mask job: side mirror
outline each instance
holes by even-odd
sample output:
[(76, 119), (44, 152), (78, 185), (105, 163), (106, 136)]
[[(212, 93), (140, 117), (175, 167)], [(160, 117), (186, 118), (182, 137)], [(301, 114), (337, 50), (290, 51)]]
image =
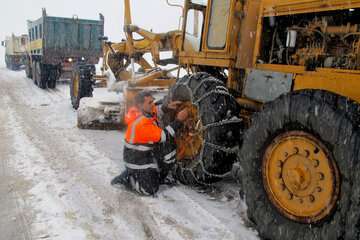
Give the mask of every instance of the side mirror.
[(1, 45), (5, 47), (6, 43), (5, 45), (5, 41), (1, 41)]
[(108, 41), (108, 37), (106, 36), (99, 36), (98, 40), (103, 41)]

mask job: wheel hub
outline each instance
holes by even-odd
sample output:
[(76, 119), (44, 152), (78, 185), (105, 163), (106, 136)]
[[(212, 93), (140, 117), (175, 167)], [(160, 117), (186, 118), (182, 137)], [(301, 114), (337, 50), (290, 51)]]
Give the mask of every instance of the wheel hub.
[(309, 223), (319, 221), (328, 215), (334, 207), (339, 193), (339, 176), (337, 168), (327, 148), (316, 138), (310, 134), (300, 131), (292, 131), (276, 137), (266, 150), (263, 159), (263, 180), (265, 188), (270, 200), (281, 213), (292, 220)]

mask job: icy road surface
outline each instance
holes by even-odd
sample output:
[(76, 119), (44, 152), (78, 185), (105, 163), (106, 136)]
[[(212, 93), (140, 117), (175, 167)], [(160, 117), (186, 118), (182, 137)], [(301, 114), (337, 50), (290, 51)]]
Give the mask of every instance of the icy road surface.
[(56, 90), (42, 90), (36, 87), (31, 80), (26, 78), (24, 72), (13, 72), (0, 68), (0, 182), (0, 240), (33, 239), (109, 239), (113, 240), (150, 239), (162, 240), (199, 239), (207, 240), (258, 239), (256, 231), (245, 226), (244, 214), (245, 210), (243, 204), (239, 199), (236, 184), (229, 182), (220, 184), (211, 191), (203, 193), (196, 189), (180, 185), (174, 187), (162, 186), (157, 198), (139, 196), (127, 191), (111, 187), (109, 181), (123, 169), (122, 152), (122, 144), (123, 132), (111, 131), (112, 132), (80, 130), (76, 128), (76, 113), (70, 105), (68, 85), (60, 83)]

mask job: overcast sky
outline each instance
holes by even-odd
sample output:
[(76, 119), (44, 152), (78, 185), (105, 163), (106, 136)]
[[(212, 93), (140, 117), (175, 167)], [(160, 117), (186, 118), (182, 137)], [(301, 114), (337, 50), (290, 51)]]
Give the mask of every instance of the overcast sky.
[[(27, 32), (26, 20), (35, 20), (41, 17), (41, 9), (46, 7), (47, 15), (51, 16), (70, 17), (76, 15), (80, 18), (99, 19), (99, 13), (103, 14), (105, 18), (105, 34), (112, 41), (120, 41), (123, 36), (123, 10), (124, 0), (105, 0), (101, 1), (97, 0), (1, 0), (0, 15), (0, 39), (4, 40), (6, 36), (12, 33), (19, 35)], [(148, 30), (152, 29), (155, 32), (163, 32), (177, 29), (181, 12), (180, 8), (171, 7), (166, 4), (166, 0), (131, 0), (131, 4), (133, 23)], [(4, 48), (0, 46), (0, 65), (4, 66)], [(170, 0), (171, 3), (182, 3), (182, 0)]]

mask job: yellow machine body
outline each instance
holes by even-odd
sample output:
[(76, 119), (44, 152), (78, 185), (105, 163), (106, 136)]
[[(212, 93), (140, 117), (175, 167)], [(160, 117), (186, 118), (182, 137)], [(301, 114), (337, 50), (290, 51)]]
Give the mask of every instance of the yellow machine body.
[[(360, 40), (351, 41), (351, 52), (346, 52), (353, 65), (350, 69), (340, 67), (322, 66), (316, 66), (309, 70), (305, 63), (311, 58), (324, 57), (328, 55), (324, 46), (313, 44), (298, 50), (290, 58), (297, 59), (295, 64), (279, 63), (275, 64), (260, 58), (265, 47), (269, 47), (265, 42), (271, 42), (271, 39), (264, 39), (265, 23), (270, 18), (279, 18), (289, 16), (311, 14), (315, 13), (324, 14), (323, 19), (339, 11), (348, 11), (352, 9), (360, 8), (360, 1), (340, 1), (336, 0), (322, 1), (310, 1), (262, 0), (246, 1), (228, 0), (224, 1), (210, 0), (201, 2), (205, 4), (195, 4), (191, 1), (186, 1), (184, 10), (185, 14), (183, 28), (183, 42), (179, 55), (180, 64), (194, 71), (198, 71), (215, 67), (219, 69), (228, 71), (228, 77), (227, 86), (240, 92), (246, 88), (246, 81), (250, 81), (249, 74), (255, 70), (261, 71), (291, 74), (292, 85), (289, 91), (305, 89), (320, 89), (327, 90), (360, 102), (360, 94), (357, 90), (360, 86)], [(325, 22), (320, 19), (308, 26), (306, 30), (321, 34), (340, 37), (345, 39), (359, 34), (359, 27), (350, 23), (337, 25), (333, 23)], [(198, 49), (194, 49), (194, 45), (189, 47), (194, 35), (190, 34), (187, 26), (190, 22), (191, 14), (198, 18), (199, 28), (196, 32), (198, 41)], [(259, 102), (265, 102), (247, 96), (243, 93), (242, 98)]]

